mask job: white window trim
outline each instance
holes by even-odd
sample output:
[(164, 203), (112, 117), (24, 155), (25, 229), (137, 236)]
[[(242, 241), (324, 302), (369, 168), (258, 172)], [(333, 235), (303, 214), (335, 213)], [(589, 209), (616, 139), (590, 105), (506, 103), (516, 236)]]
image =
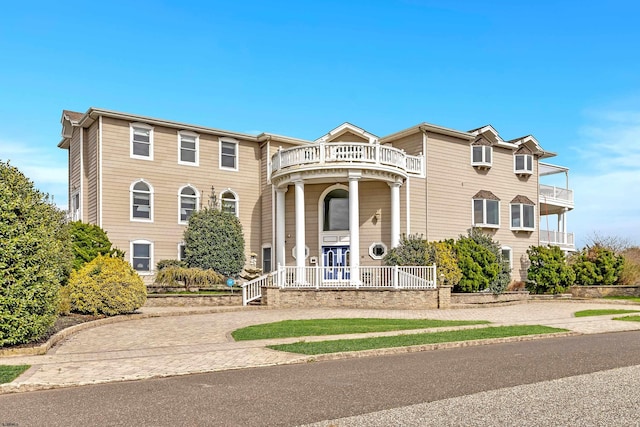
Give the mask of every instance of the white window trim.
[[(489, 167), (489, 168), (492, 166), (493, 154), (492, 146), (480, 145), (472, 145), (470, 151), (470, 158), (471, 164), (472, 166)], [(479, 162), (474, 162), (473, 157), (473, 149), (476, 147), (481, 147), (482, 149), (482, 160)], [(486, 148), (491, 154), (491, 161), (487, 162), (486, 159)]]
[(510, 272), (514, 271), (513, 270), (513, 250), (511, 247), (507, 246), (502, 246), (500, 251), (507, 250), (509, 251), (509, 260), (508, 258)]
[[(239, 141), (233, 138), (225, 137), (219, 137), (219, 167), (221, 170), (234, 171), (239, 171)], [(235, 168), (226, 167), (222, 166), (222, 149), (223, 143), (230, 143), (235, 144)]]
[[(130, 201), (129, 205), (130, 209), (130, 221), (141, 222), (153, 222), (154, 214), (154, 190), (152, 185), (147, 181), (141, 178), (131, 183), (130, 188)], [(148, 219), (142, 218), (135, 218), (133, 215), (133, 201), (134, 187), (138, 182), (142, 182), (149, 187), (149, 204), (150, 214)]]
[[(509, 211), (510, 225), (510, 229), (514, 231), (535, 231), (536, 227), (536, 212), (535, 205), (524, 203), (511, 203)], [(524, 206), (533, 206), (533, 216), (532, 214), (533, 222), (533, 227), (527, 227), (523, 226), (517, 227), (512, 226), (513, 222), (512, 210), (511, 206), (519, 206), (520, 218), (520, 223), (523, 224), (524, 222)]]
[[(153, 275), (155, 270), (154, 257), (154, 244), (152, 241), (141, 239), (130, 241), (130, 254), (129, 261), (132, 267), (140, 275)], [(149, 271), (142, 271), (136, 270), (133, 263), (134, 253), (133, 249), (135, 244), (149, 244)]]
[(233, 190), (230, 188), (226, 188), (220, 192), (220, 197), (219, 195), (220, 203), (220, 210), (223, 211), (223, 194), (229, 192), (233, 194), (235, 199), (235, 216), (239, 218), (239, 197), (237, 193)]
[(186, 188), (190, 188), (194, 190), (195, 194), (195, 211), (198, 211), (200, 207), (200, 193), (195, 186), (190, 184), (186, 184), (178, 189), (178, 224), (184, 225), (188, 224), (188, 220), (183, 222), (181, 219), (181, 215), (182, 191)]
[[(515, 154), (514, 157), (514, 172), (515, 174), (524, 175), (529, 175), (533, 174), (533, 167), (534, 162), (533, 155), (531, 154)], [(517, 169), (516, 164), (516, 160), (519, 156), (523, 156), (524, 158), (524, 169)], [(531, 158), (531, 170), (527, 170), (527, 157)]]
[[(199, 134), (190, 131), (182, 130), (177, 133), (178, 157), (178, 164), (182, 165), (193, 166), (199, 166)], [(195, 162), (182, 161), (181, 157), (181, 152), (182, 148), (181, 144), (183, 135), (186, 136), (190, 136), (195, 138)]]
[(271, 268), (270, 272), (276, 271), (274, 269), (274, 256), (272, 244), (268, 243), (267, 244), (263, 244), (261, 247), (261, 267), (263, 270), (263, 274), (267, 274), (264, 271), (264, 249), (268, 248), (269, 249), (271, 250), (271, 258), (270, 260)]
[[(306, 260), (309, 256), (309, 247), (305, 245), (305, 255), (304, 259)], [(297, 259), (296, 256), (296, 247), (295, 245), (292, 249), (292, 255), (293, 259)]]
[[(480, 228), (492, 228), (496, 229), (500, 228), (501, 219), (500, 210), (500, 200), (482, 199), (472, 199), (471, 205), (472, 221), (473, 227)], [(498, 206), (497, 211), (498, 209), (498, 224), (491, 224), (487, 223), (487, 200), (497, 202)], [(483, 200), (483, 223), (475, 223), (474, 206), (474, 200)]]
[[(82, 218), (82, 212), (81, 208), (82, 202), (80, 192), (79, 190), (75, 190), (71, 195), (70, 202), (70, 214), (72, 221), (80, 221)], [(74, 200), (77, 195), (78, 199), (78, 206), (74, 207)]]
[(181, 258), (181, 246), (186, 246), (184, 241), (177, 243), (177, 255), (176, 259), (181, 260), (179, 261), (183, 261), (185, 260)]
[[(152, 161), (154, 156), (154, 128), (148, 124), (137, 122), (133, 123), (130, 123), (130, 157), (136, 159), (147, 160)], [(134, 155), (133, 148), (134, 143), (133, 138), (134, 132), (134, 128), (141, 128), (149, 130), (149, 156)]]
[[(371, 258), (376, 260), (380, 260), (384, 258), (388, 252), (388, 247), (382, 242), (373, 242), (369, 247), (369, 254)], [(384, 252), (382, 256), (379, 256), (374, 254), (374, 249), (376, 245), (380, 245), (384, 248)]]

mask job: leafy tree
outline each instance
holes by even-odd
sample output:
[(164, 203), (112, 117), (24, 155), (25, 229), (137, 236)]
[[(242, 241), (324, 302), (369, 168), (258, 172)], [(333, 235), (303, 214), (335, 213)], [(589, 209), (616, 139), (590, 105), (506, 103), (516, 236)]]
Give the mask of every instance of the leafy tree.
[(575, 282), (575, 273), (571, 267), (567, 264), (565, 255), (559, 247), (555, 246), (532, 246), (527, 251), (528, 256), (530, 263), (527, 276), (527, 288), (532, 292), (537, 294), (546, 293), (560, 293)]
[(383, 260), (386, 265), (415, 266), (424, 266), (433, 264), (433, 262), (427, 263), (427, 249), (426, 242), (422, 236), (417, 234), (415, 235), (402, 235), (401, 239), (398, 246), (390, 250)]
[(225, 276), (235, 276), (243, 269), (245, 260), (244, 253), (244, 238), (240, 221), (235, 215), (221, 211), (214, 207), (206, 207), (199, 211), (193, 212), (189, 218), (188, 226), (184, 233), (185, 249), (185, 261), (189, 267), (196, 267), (204, 269), (211, 269)]
[(578, 254), (574, 257), (573, 266), (576, 276), (576, 283), (580, 285), (616, 285), (624, 268), (625, 258), (621, 255), (617, 255), (613, 250), (597, 244), (593, 246), (587, 246)]
[(73, 255), (74, 255), (73, 268), (77, 270), (87, 263), (91, 261), (101, 254), (123, 258), (124, 252), (116, 248), (112, 248), (112, 244), (107, 235), (98, 225), (84, 223), (80, 221), (75, 221), (70, 223), (70, 229)]
[(65, 281), (71, 269), (70, 240), (64, 214), (50, 202), (48, 196), (37, 190), (31, 181), (16, 168), (7, 163), (0, 162), (0, 346), (13, 345), (31, 341), (43, 335), (54, 323), (58, 313), (58, 297), (59, 285)]

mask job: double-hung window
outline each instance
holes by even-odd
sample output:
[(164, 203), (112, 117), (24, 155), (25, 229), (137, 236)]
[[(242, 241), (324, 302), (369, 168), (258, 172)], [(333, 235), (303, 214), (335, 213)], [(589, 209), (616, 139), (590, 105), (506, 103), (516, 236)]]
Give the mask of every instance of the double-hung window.
[(187, 222), (192, 213), (196, 210), (198, 206), (199, 196), (198, 192), (191, 186), (186, 186), (181, 189), (179, 193), (179, 223), (183, 224)]
[(141, 274), (150, 273), (152, 272), (153, 260), (153, 245), (151, 242), (144, 240), (131, 241), (131, 263), (134, 269)]
[(533, 202), (525, 196), (517, 196), (511, 203), (511, 230), (535, 230), (535, 207)]
[(492, 228), (498, 228), (500, 224), (499, 217), (499, 200), (492, 192), (482, 190), (473, 197), (473, 227)]
[(221, 208), (222, 212), (230, 213), (238, 217), (238, 198), (236, 194), (231, 190), (227, 190), (221, 193)]
[(153, 193), (152, 188), (149, 184), (142, 180), (139, 180), (131, 185), (130, 191), (131, 193), (131, 221), (153, 221)]
[(230, 138), (220, 138), (220, 156), (219, 160), (221, 169), (232, 170), (238, 171), (238, 141), (234, 139)]
[(178, 132), (179, 150), (179, 163), (182, 164), (197, 166), (199, 161), (199, 137), (196, 133), (185, 131)]
[(533, 155), (529, 154), (514, 154), (514, 172), (517, 174), (528, 174), (528, 175), (533, 173)]
[(143, 123), (132, 123), (130, 126), (130, 154), (131, 158), (143, 159), (148, 160), (153, 160), (153, 127), (150, 126)]

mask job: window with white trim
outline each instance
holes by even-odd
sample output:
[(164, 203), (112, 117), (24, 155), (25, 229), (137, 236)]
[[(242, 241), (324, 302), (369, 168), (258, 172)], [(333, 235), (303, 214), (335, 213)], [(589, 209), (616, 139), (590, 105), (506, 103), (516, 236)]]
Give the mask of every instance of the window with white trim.
[(387, 253), (387, 247), (384, 243), (380, 242), (375, 242), (370, 245), (369, 250), (369, 254), (372, 259), (376, 259), (378, 260), (384, 258), (384, 257)]
[(517, 174), (533, 174), (533, 155), (529, 154), (514, 154), (514, 172)]
[(178, 246), (178, 260), (183, 261), (185, 260), (186, 256), (186, 247), (185, 243), (179, 243)]
[(238, 141), (232, 138), (220, 138), (220, 168), (223, 169), (238, 171)]
[(179, 163), (182, 164), (198, 166), (199, 161), (199, 135), (195, 133), (187, 131), (178, 131), (179, 155)]
[(132, 123), (130, 126), (130, 157), (147, 160), (153, 160), (153, 127), (150, 126), (143, 123)]
[(492, 146), (486, 145), (472, 145), (471, 148), (471, 162), (472, 166), (476, 166), (491, 167), (492, 163)]
[(188, 185), (180, 189), (179, 196), (179, 223), (183, 224), (187, 223), (189, 218), (194, 211), (198, 209), (199, 197), (199, 193), (191, 186)]
[(77, 221), (81, 220), (80, 211), (80, 197), (79, 192), (75, 192), (72, 196), (71, 216), (73, 221)]
[(151, 274), (153, 267), (153, 246), (152, 242), (145, 240), (137, 240), (131, 242), (131, 246), (130, 250), (131, 256), (131, 264), (136, 271), (141, 274)]
[[(309, 256), (309, 247), (305, 245), (304, 257), (306, 260)], [(292, 256), (295, 260), (296, 258), (296, 250), (297, 246), (294, 246), (292, 249)]]
[(531, 204), (521, 203), (511, 203), (511, 230), (535, 230), (535, 206)]
[(268, 273), (272, 271), (272, 249), (270, 245), (266, 245), (262, 247), (262, 267), (263, 273)]
[(232, 190), (228, 189), (221, 193), (221, 208), (222, 212), (229, 213), (238, 216), (238, 198), (236, 194)]
[(513, 270), (513, 252), (511, 247), (506, 246), (502, 246), (501, 251), (502, 258), (502, 262), (508, 265), (509, 272)]
[(140, 180), (133, 183), (130, 188), (131, 196), (131, 221), (153, 221), (153, 190), (151, 186), (143, 180)]
[(500, 224), (499, 217), (499, 200), (491, 192), (479, 192), (473, 199), (473, 223), (474, 227), (493, 228), (498, 228)]

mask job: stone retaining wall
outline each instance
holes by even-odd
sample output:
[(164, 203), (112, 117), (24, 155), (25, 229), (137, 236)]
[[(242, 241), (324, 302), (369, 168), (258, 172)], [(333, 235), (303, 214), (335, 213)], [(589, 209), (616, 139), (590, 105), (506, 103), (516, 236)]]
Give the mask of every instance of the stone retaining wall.
[(451, 293), (451, 306), (458, 306), (482, 304), (501, 303), (524, 302), (528, 301), (529, 297), (529, 291), (513, 291), (496, 295), (492, 293)]
[(195, 295), (183, 294), (172, 295), (150, 294), (147, 297), (147, 301), (144, 306), (149, 307), (178, 306), (182, 307), (185, 306), (242, 306), (242, 292), (237, 292), (233, 294), (215, 295), (193, 294)]
[[(281, 289), (274, 287), (262, 287), (262, 304), (272, 308), (317, 308), (330, 307), (375, 309), (379, 308), (392, 309), (435, 309), (439, 307), (439, 290), (412, 290), (378, 289), (372, 290), (334, 289)], [(443, 298), (446, 291), (451, 288), (442, 288)]]
[(601, 298), (607, 296), (623, 296), (640, 297), (640, 286), (637, 285), (633, 286), (571, 286), (570, 289), (572, 297), (577, 298)]

